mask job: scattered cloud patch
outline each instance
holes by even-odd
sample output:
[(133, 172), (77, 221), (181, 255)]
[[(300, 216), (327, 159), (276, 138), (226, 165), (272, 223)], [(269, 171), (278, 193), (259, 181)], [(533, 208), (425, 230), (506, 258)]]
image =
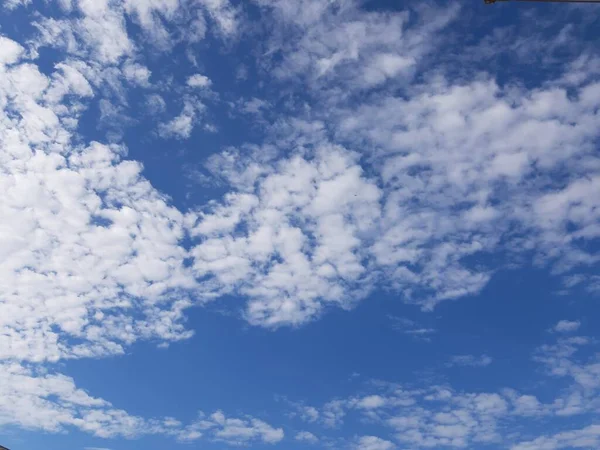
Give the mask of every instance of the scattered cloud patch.
[(208, 77), (201, 74), (195, 74), (187, 78), (187, 85), (194, 88), (203, 88), (210, 87), (212, 83), (212, 82)]
[(490, 365), (493, 361), (491, 357), (485, 354), (479, 356), (471, 355), (459, 355), (453, 356), (448, 364), (450, 366), (459, 366), (482, 367), (486, 367)]
[(375, 436), (364, 436), (359, 438), (355, 448), (358, 450), (392, 450), (396, 448), (395, 444), (389, 441), (380, 438)]
[(295, 440), (302, 442), (305, 442), (311, 444), (315, 444), (320, 440), (313, 433), (306, 431), (299, 431), (295, 436)]
[(560, 320), (553, 328), (554, 333), (555, 332), (562, 333), (566, 333), (573, 332), (578, 330), (581, 324), (579, 321)]
[(424, 327), (412, 320), (407, 318), (393, 316), (389, 316), (389, 318), (392, 322), (392, 325), (394, 329), (404, 334), (412, 336), (416, 339), (424, 340), (425, 341), (430, 341), (431, 335), (436, 333), (436, 329), (428, 327)]
[(201, 415), (199, 420), (187, 428), (182, 436), (182, 440), (194, 440), (206, 434), (210, 436), (210, 439), (216, 442), (222, 442), (229, 445), (248, 445), (254, 442), (261, 442), (269, 444), (275, 444), (281, 441), (284, 437), (284, 432), (282, 428), (275, 428), (263, 421), (253, 417), (249, 416), (242, 419), (238, 418), (227, 418), (222, 411), (218, 411), (208, 416)]

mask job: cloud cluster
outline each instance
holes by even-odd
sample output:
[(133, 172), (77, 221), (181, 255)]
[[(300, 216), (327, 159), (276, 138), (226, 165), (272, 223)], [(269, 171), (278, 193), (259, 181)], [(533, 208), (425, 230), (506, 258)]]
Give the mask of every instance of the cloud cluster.
[(243, 445), (258, 441), (270, 444), (277, 443), (283, 439), (284, 433), (281, 428), (274, 428), (262, 420), (249, 416), (242, 419), (226, 417), (220, 410), (206, 417), (202, 413), (200, 420), (186, 426), (174, 418), (148, 419), (137, 416), (133, 416), (102, 399), (92, 397), (81, 389), (77, 388), (73, 379), (64, 375), (53, 373), (16, 363), (0, 363), (0, 395), (4, 401), (0, 404), (0, 427), (6, 425), (17, 425), (23, 428), (48, 432), (63, 432), (74, 428), (101, 438), (125, 437), (130, 438), (156, 434), (171, 436), (183, 442), (195, 441), (202, 438), (234, 445)]
[[(197, 281), (186, 263), (187, 253), (181, 244), (184, 234), (184, 216), (141, 175), (141, 164), (123, 159), (126, 153), (123, 147), (92, 142), (88, 145), (74, 144), (74, 133), (85, 99), (94, 95), (90, 81), (73, 65), (58, 63), (54, 73), (46, 75), (27, 59), (24, 47), (3, 36), (0, 57), (0, 103), (5, 113), (0, 123), (0, 139), (2, 170), (0, 174), (2, 224), (0, 228), (0, 352), (0, 426), (11, 425), (50, 432), (59, 432), (74, 428), (102, 437), (134, 437), (149, 434), (162, 434), (185, 440), (200, 438), (173, 418), (147, 419), (132, 415), (77, 388), (72, 378), (48, 371), (41, 363), (70, 358), (98, 357), (123, 353), (125, 348), (140, 339), (153, 340), (162, 344), (190, 337), (192, 333), (184, 328), (184, 310), (192, 305), (191, 295), (197, 287)], [(209, 435), (218, 440), (236, 444), (256, 440), (272, 443), (283, 439), (283, 431), (255, 418), (227, 419), (220, 412), (212, 415)], [(131, 75), (140, 80), (146, 78), (139, 67)]]
[(105, 438), (120, 437), (130, 438), (147, 434), (177, 434), (181, 431), (172, 420), (147, 420), (140, 417), (130, 415), (125, 411), (115, 408), (107, 401), (89, 396), (86, 392), (76, 387), (73, 379), (60, 374), (48, 373), (15, 363), (1, 363), (0, 368), (0, 394), (3, 400), (0, 406), (0, 425), (18, 425), (23, 428), (51, 432), (59, 432), (74, 428)]
[(392, 450), (397, 447), (391, 442), (380, 438), (375, 436), (364, 436), (359, 438), (355, 448), (358, 450)]
[(471, 392), (457, 390), (447, 384), (420, 384), (408, 386), (379, 381), (370, 382), (366, 391), (359, 395), (331, 400), (318, 407), (289, 402), (296, 416), (311, 427), (338, 428), (358, 417), (361, 421), (389, 429), (386, 437), (365, 436), (355, 440), (355, 448), (393, 448), (406, 446), (412, 448), (472, 448), (482, 446), (520, 450), (530, 449), (593, 448), (600, 437), (597, 428), (593, 425), (578, 429), (567, 429), (554, 434), (531, 438), (533, 424), (548, 423), (558, 430), (563, 429), (556, 420), (567, 416), (571, 418), (571, 424), (585, 423), (600, 410), (597, 397), (600, 386), (600, 371), (596, 352), (598, 344), (587, 337), (579, 336), (562, 337), (550, 334), (554, 342), (540, 346), (534, 353), (533, 358), (551, 376), (565, 380), (564, 388), (556, 390), (552, 399), (542, 402), (534, 392), (522, 392), (516, 389), (503, 388), (493, 392)]
[[(324, 304), (345, 302), (369, 290), (375, 279), (402, 293), (405, 300), (430, 309), (441, 301), (476, 294), (485, 286), (496, 267), (485, 267), (485, 256), (501, 252), (509, 256), (506, 265), (530, 256), (534, 264), (550, 266), (558, 273), (577, 273), (578, 269), (593, 266), (599, 258), (587, 245), (599, 236), (597, 209), (598, 159), (594, 147), (600, 125), (596, 106), (600, 100), (597, 82), (575, 87), (569, 96), (566, 87), (553, 86), (528, 92), (513, 86), (502, 88), (490, 78), (459, 86), (439, 77), (426, 84), (413, 87), (412, 98), (387, 97), (337, 112), (337, 134), (346, 147), (340, 147), (326, 139), (316, 139), (314, 151), (304, 150), (299, 155), (265, 162), (248, 158), (242, 169), (226, 164), (230, 154), (223, 154), (217, 174), (235, 181), (222, 204), (201, 215), (193, 233), (204, 240), (193, 250), (198, 275), (211, 274), (213, 280), (249, 298), (248, 316), (252, 322), (271, 326), (283, 323), (299, 324), (318, 313)], [(327, 157), (346, 161), (335, 178), (315, 172)], [(359, 143), (371, 152), (367, 178), (352, 149)], [(296, 133), (301, 136), (313, 132), (295, 123)], [(298, 252), (304, 256), (291, 266), (288, 259)], [(283, 251), (281, 228), (291, 232), (284, 236), (287, 248)], [(296, 291), (297, 282), (311, 292)], [(288, 146), (294, 143), (275, 140), (278, 145)]]
[[(316, 316), (327, 304), (347, 305), (377, 285), (399, 292), (403, 300), (430, 310), (441, 301), (479, 294), (496, 271), (522, 263), (543, 266), (564, 277), (564, 282), (593, 289), (596, 280), (585, 272), (599, 262), (591, 244), (599, 238), (597, 196), (600, 165), (596, 149), (600, 120), (600, 88), (596, 76), (569, 77), (577, 58), (565, 61), (562, 71), (530, 87), (518, 82), (500, 83), (493, 74), (477, 69), (471, 78), (456, 77), (443, 58), (436, 66), (436, 36), (457, 18), (457, 10), (420, 8), (409, 13), (365, 12), (354, 2), (293, 2), (283, 1), (258, 1), (274, 29), (266, 38), (269, 48), (265, 62), (280, 84), (290, 83), (307, 97), (291, 104), (292, 112), (267, 129), (269, 145), (249, 146), (211, 158), (206, 166), (216, 177), (229, 183), (231, 192), (210, 212), (200, 215), (201, 223), (210, 223), (210, 233), (195, 232), (202, 241), (196, 248), (196, 269), (215, 283), (210, 292), (235, 292), (248, 298), (247, 318), (253, 323), (269, 326), (300, 323)], [(322, 259), (313, 257), (314, 252), (331, 254), (328, 261), (337, 271), (333, 241), (320, 240), (306, 214), (303, 197), (313, 196), (314, 184), (294, 185), (293, 196), (286, 194), (301, 209), (293, 217), (295, 229), (285, 240), (301, 250), (305, 258), (292, 267), (272, 239), (262, 240), (264, 253), (253, 254), (257, 230), (267, 233), (266, 220), (289, 221), (290, 215), (255, 218), (271, 200), (272, 193), (262, 185), (277, 176), (290, 178), (290, 161), (312, 160), (333, 146), (350, 155), (362, 155), (356, 164), (379, 195), (370, 198), (368, 226), (351, 233), (332, 222), (327, 226), (341, 239), (356, 259), (355, 273), (337, 272), (323, 280)], [(281, 288), (283, 279), (310, 287), (311, 293)], [(398, 63), (397, 58), (411, 58), (410, 70)], [(358, 207), (350, 203), (350, 221), (360, 226), (351, 216)], [(298, 274), (307, 261), (312, 267)], [(328, 182), (327, 189), (341, 189)]]
[[(35, 35), (20, 43), (0, 36), (0, 217), (0, 397), (11, 400), (0, 406), (0, 423), (55, 432), (73, 427), (104, 437), (160, 433), (185, 441), (202, 438), (233, 445), (281, 442), (284, 432), (252, 416), (231, 419), (219, 411), (185, 426), (174, 419), (147, 419), (133, 416), (77, 388), (72, 378), (44, 371), (42, 364), (63, 359), (117, 355), (139, 339), (165, 344), (192, 336), (184, 327), (186, 307), (232, 293), (246, 298), (244, 316), (251, 324), (270, 327), (302, 324), (317, 317), (330, 306), (349, 308), (377, 287), (397, 291), (403, 300), (431, 310), (438, 302), (479, 293), (499, 267), (533, 263), (564, 276), (565, 286), (597, 290), (598, 278), (586, 273), (600, 261), (594, 246), (600, 236), (600, 161), (598, 154), (600, 87), (598, 58), (588, 51), (566, 62), (555, 72), (532, 83), (502, 80), (475, 65), (460, 76), (444, 60), (436, 66), (443, 31), (458, 17), (459, 9), (424, 6), (405, 12), (366, 11), (355, 1), (255, 0), (263, 26), (241, 26), (241, 10), (224, 0), (58, 1), (56, 14), (34, 16)], [(89, 103), (97, 102), (102, 125), (114, 128), (109, 140), (119, 141), (118, 129), (139, 120), (129, 116), (129, 90), (143, 90), (160, 138), (188, 139), (214, 93), (211, 80), (195, 70), (160, 79), (143, 62), (143, 51), (160, 52), (204, 40), (208, 29), (230, 43), (241, 30), (267, 33), (256, 63), (259, 72), (281, 96), (237, 102), (241, 115), (254, 116), (269, 105), (282, 105), (275, 123), (260, 122), (267, 136), (261, 145), (246, 144), (211, 157), (205, 165), (226, 191), (222, 199), (183, 213), (143, 177), (141, 164), (127, 159), (123, 145), (90, 142), (76, 131)], [(556, 343), (540, 348), (535, 357), (553, 377), (567, 384), (550, 403), (512, 389), (487, 393), (458, 391), (443, 385), (419, 389), (394, 388), (327, 402), (320, 409), (304, 405), (299, 415), (311, 424), (337, 428), (352, 413), (387, 427), (390, 438), (356, 435), (352, 445), (360, 449), (389, 450), (397, 444), (415, 447), (466, 447), (500, 442), (502, 425), (518, 418), (571, 417), (599, 410), (600, 366), (596, 358), (582, 358), (578, 350), (593, 343), (580, 336), (560, 335)], [(514, 443), (517, 449), (597, 445), (598, 429), (592, 426)], [(396, 319), (397, 328), (410, 335), (427, 336), (436, 331), (406, 319)], [(47, 46), (63, 53), (50, 69), (35, 65)], [(486, 366), (492, 358), (460, 355), (450, 364)], [(577, 332), (580, 322), (560, 321), (554, 328), (555, 335)], [(172, 93), (178, 108), (176, 117), (165, 118)], [(320, 438), (306, 430), (295, 437), (310, 444)], [(192, 243), (189, 252), (182, 244), (190, 234)]]
[(512, 447), (511, 450), (552, 450), (576, 448), (594, 448), (600, 446), (600, 426), (596, 425), (591, 425), (581, 429), (562, 432), (552, 435), (539, 437), (531, 441), (520, 443)]
[[(28, 62), (17, 63), (18, 52), (13, 51), (5, 60), (14, 64), (1, 67), (0, 102), (7, 114), (0, 125), (3, 170), (0, 177), (3, 194), (0, 204), (3, 220), (0, 242), (1, 261), (0, 308), (0, 358), (39, 361), (123, 353), (123, 347), (139, 339), (176, 340), (191, 336), (182, 326), (183, 310), (191, 304), (187, 294), (195, 285), (194, 277), (184, 263), (186, 253), (180, 245), (183, 234), (183, 216), (140, 175), (142, 168), (139, 163), (122, 160), (124, 149), (94, 142), (86, 146), (71, 145), (72, 124), (77, 121), (81, 98), (92, 96), (91, 88), (83, 75), (71, 67), (58, 65), (56, 73), (49, 78)], [(74, 98), (72, 105), (66, 98)]]
[(263, 421), (250, 416), (243, 418), (227, 418), (222, 411), (218, 411), (208, 416), (201, 413), (200, 417), (197, 421), (185, 428), (179, 437), (182, 441), (189, 441), (197, 439), (201, 437), (205, 434), (209, 435), (211, 440), (215, 442), (222, 442), (233, 446), (247, 445), (258, 441), (269, 444), (275, 444), (281, 441), (284, 437), (284, 431), (280, 428), (275, 428)]
[(250, 297), (245, 315), (251, 323), (272, 326), (301, 323), (316, 316), (328, 302), (348, 306), (367, 292), (363, 287), (369, 285), (368, 256), (364, 251), (364, 241), (372, 239), (379, 210), (380, 189), (366, 177), (357, 161), (357, 155), (335, 145), (316, 148), (314, 154), (283, 159), (270, 165), (263, 165), (255, 173), (250, 165), (237, 180), (247, 180), (239, 192), (228, 194), (222, 204), (216, 203), (192, 218), (192, 235), (202, 240), (192, 250), (195, 275), (204, 279), (210, 294), (236, 292)]
[(457, 355), (453, 356), (447, 366), (462, 366), (481, 367), (485, 367), (491, 364), (494, 360), (489, 356), (485, 354), (479, 356), (471, 355)]
[(326, 90), (335, 97), (350, 97), (354, 92), (378, 87), (388, 82), (396, 83), (410, 80), (415, 71), (418, 60), (424, 58), (437, 44), (440, 32), (458, 15), (459, 7), (436, 10), (427, 5), (418, 6), (415, 11), (365, 11), (360, 2), (339, 0), (324, 2), (316, 0), (305, 0), (298, 2), (283, 0), (256, 0), (265, 14), (265, 21), (272, 24), (274, 29), (267, 41), (268, 52), (275, 60), (264, 63), (273, 67), (273, 74), (281, 80), (300, 79), (314, 90), (309, 95)]

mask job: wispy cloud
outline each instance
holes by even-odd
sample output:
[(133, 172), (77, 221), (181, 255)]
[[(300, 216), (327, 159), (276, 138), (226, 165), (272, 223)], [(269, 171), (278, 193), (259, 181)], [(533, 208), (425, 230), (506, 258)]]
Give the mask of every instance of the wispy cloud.
[(560, 333), (567, 333), (577, 331), (580, 327), (581, 323), (578, 321), (560, 320), (552, 329), (552, 331)]
[(460, 366), (481, 367), (485, 367), (490, 365), (494, 361), (491, 357), (485, 354), (477, 356), (473, 355), (457, 355), (453, 356), (447, 365), (451, 367), (452, 366)]
[(393, 328), (398, 331), (405, 334), (410, 335), (418, 339), (426, 340), (427, 341), (431, 339), (431, 335), (435, 334), (436, 332), (435, 328), (425, 327), (413, 320), (403, 317), (389, 316), (388, 318), (391, 320)]

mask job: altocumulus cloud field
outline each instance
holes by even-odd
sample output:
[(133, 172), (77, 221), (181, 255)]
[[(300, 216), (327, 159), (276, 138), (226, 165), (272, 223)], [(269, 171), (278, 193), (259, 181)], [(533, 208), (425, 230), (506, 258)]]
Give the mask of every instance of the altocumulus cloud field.
[(130, 449), (323, 448), (359, 450), (434, 449), (600, 449), (600, 305), (600, 5), (482, 4), (478, 2), (351, 0), (4, 0), (0, 24), (0, 443), (14, 449)]

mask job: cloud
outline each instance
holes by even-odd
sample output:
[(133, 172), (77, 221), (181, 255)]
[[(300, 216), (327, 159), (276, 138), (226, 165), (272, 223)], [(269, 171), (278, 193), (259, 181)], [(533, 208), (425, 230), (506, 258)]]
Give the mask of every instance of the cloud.
[(356, 405), (358, 408), (367, 409), (367, 410), (380, 408), (386, 404), (386, 400), (384, 397), (377, 395), (371, 395), (362, 398), (358, 401)]
[[(286, 1), (260, 1), (265, 20), (273, 20), (266, 63), (280, 81), (305, 91), (310, 100), (310, 119), (301, 110), (267, 128), (267, 143), (260, 148), (269, 156), (257, 157), (256, 145), (226, 151), (208, 161), (207, 168), (231, 189), (222, 202), (209, 204), (198, 216), (207, 223), (239, 217), (235, 226), (204, 235), (196, 228), (195, 237), (201, 241), (194, 250), (196, 275), (210, 277), (209, 297), (233, 292), (247, 297), (246, 318), (253, 324), (271, 327), (300, 324), (315, 318), (332, 305), (349, 308), (376, 286), (396, 291), (401, 299), (430, 311), (441, 302), (478, 294), (501, 267), (527, 263), (550, 268), (556, 275), (573, 276), (597, 264), (598, 258), (587, 244), (600, 237), (596, 218), (597, 158), (595, 147), (600, 121), (595, 108), (598, 87), (594, 79), (583, 78), (580, 84), (567, 84), (559, 75), (529, 89), (518, 83), (499, 83), (492, 74), (479, 71), (477, 76), (462, 78), (449, 72), (443, 63), (414, 82), (412, 76), (429, 64), (439, 42), (434, 38), (458, 16), (458, 9), (435, 10), (418, 7), (412, 22), (405, 13), (364, 12), (352, 2), (328, 4), (307, 1), (300, 7)], [(347, 179), (354, 187), (367, 182), (378, 194), (369, 199), (367, 228), (359, 229), (353, 217), (348, 221), (340, 205), (338, 217), (318, 218), (306, 206), (304, 199), (312, 196), (318, 179), (282, 189), (281, 196), (289, 200), (285, 213), (270, 206), (272, 194), (266, 187), (276, 179), (300, 179), (301, 163), (292, 175), (288, 167), (300, 160), (314, 166), (324, 149), (339, 147), (360, 173), (360, 180)], [(344, 237), (346, 248), (319, 260), (314, 255), (332, 251), (333, 236)], [(433, 328), (412, 325), (403, 331), (408, 334), (432, 335)], [(246, 212), (235, 208), (249, 194), (257, 205)], [(339, 257), (352, 262), (352, 273), (338, 271)], [(268, 220), (295, 225), (285, 235)], [(503, 254), (502, 260), (491, 265), (489, 255)], [(255, 239), (261, 239), (262, 253), (254, 253)], [(588, 274), (582, 284), (593, 287), (594, 279)], [(298, 262), (290, 265), (291, 247)], [(333, 192), (333, 183), (322, 184)]]
[(389, 316), (389, 318), (392, 322), (394, 329), (398, 331), (411, 336), (415, 338), (425, 341), (430, 341), (430, 336), (436, 332), (435, 328), (424, 327), (412, 320), (406, 318), (393, 316)]
[(560, 320), (553, 328), (553, 331), (561, 333), (566, 333), (573, 332), (578, 330), (581, 324), (579, 321)]
[(133, 62), (129, 62), (124, 65), (123, 69), (123, 73), (126, 79), (132, 83), (144, 87), (149, 87), (149, 79), (151, 75), (151, 71), (145, 66), (138, 63)]
[(0, 64), (5, 65), (13, 64), (19, 60), (24, 51), (23, 47), (18, 43), (14, 41), (3, 36), (0, 36)]
[(481, 367), (485, 367), (491, 364), (493, 360), (491, 357), (485, 354), (479, 356), (471, 355), (459, 355), (453, 356), (448, 364), (450, 366), (460, 366)]
[(358, 450), (391, 450), (397, 447), (391, 442), (374, 436), (364, 436), (359, 438), (355, 448)]
[[(366, 294), (360, 285), (368, 280), (366, 260), (362, 254), (362, 240), (369, 240), (374, 230), (374, 221), (379, 215), (380, 189), (364, 176), (354, 154), (336, 146), (324, 146), (317, 149), (313, 158), (295, 156), (270, 165), (256, 166), (256, 176), (247, 183), (243, 192), (227, 194), (222, 204), (212, 203), (206, 212), (200, 212), (192, 228), (192, 235), (202, 241), (192, 249), (196, 277), (209, 277), (210, 293), (237, 292), (250, 297), (245, 316), (251, 323), (271, 327), (287, 324), (300, 324), (318, 315), (326, 304), (350, 305), (353, 300)], [(243, 170), (252, 168), (249, 162)], [(234, 176), (241, 181), (244, 175)]]
[(201, 88), (208, 87), (212, 84), (211, 80), (207, 77), (203, 75), (199, 74), (196, 74), (189, 77), (188, 77), (187, 81), (187, 85), (191, 87), (197, 88)]
[(113, 407), (108, 401), (92, 397), (86, 392), (76, 386), (72, 378), (59, 374), (16, 363), (0, 363), (0, 394), (5, 401), (0, 406), (0, 426), (9, 425), (17, 425), (26, 429), (50, 432), (61, 432), (77, 429), (101, 438), (114, 438), (118, 437), (133, 438), (142, 436), (159, 434), (174, 437), (182, 441), (193, 441), (203, 437), (233, 445), (247, 444), (258, 441), (271, 444), (277, 443), (283, 439), (284, 433), (281, 428), (275, 428), (263, 421), (249, 416), (243, 419), (227, 418), (219, 410), (207, 417), (201, 413), (201, 420), (186, 426), (173, 418), (150, 419), (130, 415), (126, 411)]
[(296, 434), (295, 439), (296, 440), (301, 442), (305, 442), (311, 444), (316, 444), (319, 440), (314, 434), (307, 431), (301, 431)]
[(315, 408), (311, 406), (298, 405), (298, 411), (302, 419), (310, 423), (317, 421), (319, 417), (319, 411)]
[[(597, 343), (585, 337), (566, 337), (554, 335), (554, 341), (535, 350), (534, 359), (546, 371), (538, 371), (544, 377), (538, 381), (545, 385), (558, 377), (564, 381), (549, 398), (544, 392), (533, 385), (529, 391), (505, 388), (494, 391), (473, 391), (456, 389), (449, 384), (432, 384), (429, 379), (408, 385), (373, 380), (358, 394), (334, 399), (314, 408), (317, 412), (313, 425), (328, 428), (343, 428), (345, 420), (352, 428), (357, 421), (387, 429), (387, 436), (359, 441), (357, 437), (351, 445), (388, 445), (379, 440), (413, 448), (473, 448), (486, 445), (500, 445), (521, 450), (532, 448), (571, 448), (581, 435), (584, 448), (594, 447), (596, 438), (594, 428), (562, 432), (553, 436), (543, 435), (537, 438), (530, 437), (541, 422), (559, 425), (558, 419), (569, 416), (572, 425), (578, 417), (584, 423), (591, 419), (600, 406), (597, 395), (600, 385), (600, 371), (596, 351)], [(326, 442), (328, 436), (322, 435), (319, 440)], [(543, 395), (547, 401), (540, 401)]]
[[(30, 64), (25, 63), (1, 69), (0, 100), (10, 114), (1, 124), (4, 163), (7, 167), (0, 177), (4, 194), (0, 206), (4, 220), (0, 243), (2, 283), (0, 358), (37, 361), (119, 354), (123, 348), (139, 339), (175, 340), (188, 338), (191, 334), (182, 326), (183, 312), (191, 303), (186, 293), (195, 287), (194, 277), (184, 265), (186, 251), (179, 245), (183, 235), (183, 216), (141, 176), (141, 164), (122, 160), (124, 148), (96, 143), (75, 147), (71, 146), (71, 124), (77, 121), (80, 101), (93, 92), (82, 74), (59, 64), (55, 76), (47, 77)], [(66, 98), (74, 100), (71, 114)]]
[[(599, 278), (589, 275), (600, 261), (592, 246), (600, 236), (600, 176), (597, 151), (600, 92), (598, 64), (592, 51), (568, 58), (532, 82), (492, 73), (473, 60), (461, 59), (459, 74), (440, 58), (450, 23), (460, 17), (459, 9), (421, 6), (405, 12), (367, 11), (356, 1), (257, 1), (261, 23), (251, 33), (268, 33), (255, 62), (266, 96), (238, 103), (242, 112), (256, 114), (270, 104), (278, 108), (275, 123), (259, 123), (266, 136), (261, 145), (245, 144), (210, 157), (205, 164), (225, 192), (222, 198), (182, 213), (143, 176), (141, 164), (127, 159), (126, 147), (92, 142), (77, 133), (80, 118), (92, 101), (99, 107), (101, 121), (129, 124), (129, 87), (143, 89), (153, 115), (171, 111), (171, 98), (176, 96), (176, 117), (158, 117), (158, 136), (186, 140), (204, 115), (210, 79), (193, 74), (182, 87), (145, 65), (144, 55), (198, 42), (210, 32), (227, 40), (248, 29), (238, 8), (223, 0), (61, 1), (54, 17), (34, 16), (35, 33), (21, 43), (0, 37), (1, 166), (0, 289), (0, 392), (11, 401), (0, 407), (2, 423), (53, 432), (74, 428), (104, 437), (162, 434), (189, 441), (201, 438), (235, 445), (281, 442), (284, 431), (250, 415), (233, 419), (218, 411), (186, 426), (171, 418), (150, 419), (134, 416), (78, 389), (73, 379), (56, 373), (50, 363), (66, 359), (118, 355), (142, 339), (163, 345), (192, 336), (185, 326), (185, 310), (193, 305), (232, 293), (245, 297), (244, 316), (249, 323), (270, 328), (304, 324), (333, 307), (350, 308), (377, 288), (397, 293), (400, 299), (431, 311), (440, 302), (477, 294), (503, 265), (535, 264), (564, 277), (565, 286), (596, 290)], [(502, 441), (502, 426), (523, 418), (577, 416), (598, 410), (599, 366), (596, 356), (582, 356), (594, 341), (579, 336), (561, 336), (555, 343), (542, 346), (534, 357), (553, 379), (565, 384), (549, 402), (522, 391), (471, 392), (440, 385), (375, 390), (330, 400), (319, 408), (305, 407), (298, 415), (317, 426), (340, 427), (351, 413), (384, 426), (400, 444), (415, 447), (470, 447)], [(595, 430), (583, 429), (543, 437), (534, 445), (564, 447), (574, 442), (595, 443)], [(407, 319), (395, 318), (396, 329), (413, 336), (430, 336), (436, 330)], [(391, 441), (365, 435), (354, 442), (366, 448), (390, 448)], [(42, 70), (34, 60), (47, 46), (62, 53)], [(515, 40), (517, 58), (540, 48), (538, 36), (531, 41)], [(487, 365), (490, 357), (461, 355), (452, 364)], [(569, 50), (562, 43), (573, 33), (567, 29), (553, 40), (551, 49)], [(579, 322), (560, 321), (554, 331), (576, 331)], [(479, 56), (490, 50), (485, 42), (474, 52)], [(302, 100), (290, 99), (290, 92), (302, 92)]]
[(166, 138), (172, 137), (178, 139), (185, 139), (189, 138), (193, 129), (196, 116), (196, 107), (190, 102), (186, 102), (181, 113), (177, 116), (168, 122), (159, 124), (158, 132), (161, 137)]
[[(374, 247), (374, 257), (386, 270), (392, 284), (410, 298), (428, 308), (440, 301), (476, 293), (486, 284), (491, 274), (483, 267), (470, 266), (463, 263), (466, 258), (506, 249), (513, 253), (527, 248), (536, 251), (541, 264), (556, 264), (566, 271), (585, 264), (593, 264), (596, 258), (576, 243), (575, 236), (591, 240), (595, 234), (592, 223), (595, 216), (582, 196), (593, 195), (596, 175), (592, 174), (573, 180), (551, 192), (533, 180), (549, 181), (548, 173), (564, 163), (575, 173), (587, 173), (587, 169), (575, 162), (591, 156), (598, 117), (583, 99), (583, 93), (596, 88), (582, 85), (579, 98), (569, 99), (564, 88), (524, 92), (517, 103), (509, 103), (507, 95), (494, 81), (478, 81), (465, 85), (450, 85), (442, 78), (417, 88), (411, 100), (387, 96), (371, 106), (341, 112), (341, 134), (354, 141), (369, 140), (380, 153), (382, 178), (387, 196), (381, 227), (384, 231)], [(537, 238), (532, 235), (519, 245), (511, 241), (506, 220), (510, 217), (509, 221), (524, 230), (537, 230)], [(572, 205), (580, 205), (581, 214), (566, 218)], [(527, 139), (527, 135), (546, 136), (544, 141)], [(575, 227), (570, 233), (565, 226), (567, 220)]]
[(531, 441), (520, 443), (511, 447), (511, 450), (553, 450), (569, 448), (594, 448), (600, 446), (600, 426), (596, 425), (591, 425), (581, 429), (562, 432), (552, 435), (539, 437)]
[(276, 31), (267, 37), (270, 48), (269, 55), (280, 58), (274, 69), (275, 76), (286, 80), (300, 78), (316, 90), (320, 88), (331, 89), (330, 82), (338, 87), (333, 89), (337, 95), (342, 86), (352, 89), (367, 89), (381, 84), (390, 79), (403, 84), (412, 77), (414, 62), (435, 46), (437, 32), (445, 28), (458, 13), (458, 8), (454, 7), (433, 12), (423, 8), (413, 16), (413, 23), (409, 26), (409, 11), (390, 14), (386, 11), (370, 11), (366, 13), (356, 1), (334, 1), (327, 3), (311, 0), (298, 3), (285, 0), (273, 1), (257, 1), (263, 8), (267, 23), (271, 23)]
[(86, 392), (76, 387), (73, 379), (60, 374), (48, 373), (15, 363), (0, 363), (0, 394), (4, 400), (0, 407), (0, 425), (17, 425), (23, 428), (48, 432), (59, 432), (74, 428), (103, 438), (118, 437), (134, 437), (146, 434), (173, 434), (179, 431), (163, 420), (148, 420), (130, 415), (125, 411), (115, 408), (107, 401), (89, 396)]
[(135, 47), (126, 30), (122, 6), (105, 0), (96, 1), (86, 0), (77, 0), (76, 5), (76, 16), (71, 19), (58, 19), (42, 17), (34, 23), (39, 32), (39, 36), (35, 42), (35, 47), (50, 46), (61, 48), (71, 54), (95, 60), (103, 64), (115, 64), (124, 57), (132, 55), (135, 51)]
[(200, 415), (200, 419), (195, 423), (192, 424), (181, 434), (180, 439), (185, 440), (194, 440), (207, 433), (214, 442), (222, 442), (231, 445), (248, 445), (255, 442), (262, 442), (268, 444), (275, 444), (281, 441), (284, 437), (284, 431), (280, 428), (275, 428), (263, 421), (250, 416), (241, 419), (237, 418), (227, 418), (222, 411), (218, 411), (208, 416)]

